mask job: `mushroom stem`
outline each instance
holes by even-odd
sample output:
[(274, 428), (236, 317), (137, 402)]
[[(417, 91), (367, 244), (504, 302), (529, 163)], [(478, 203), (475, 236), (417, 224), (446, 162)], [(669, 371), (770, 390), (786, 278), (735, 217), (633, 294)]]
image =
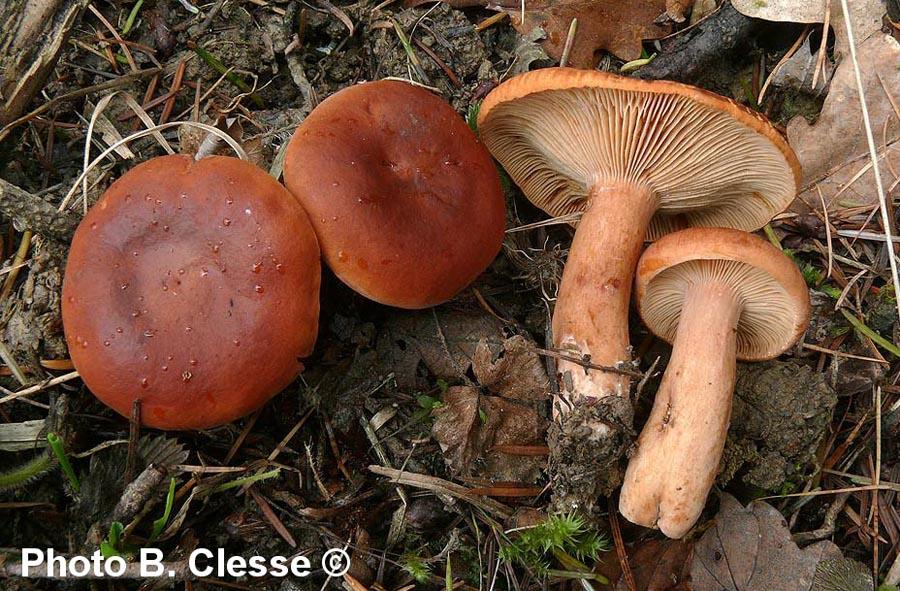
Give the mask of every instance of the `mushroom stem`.
[[(553, 333), (556, 346), (593, 364), (612, 367), (621, 362), (631, 362), (628, 328), (628, 313), (633, 276), (647, 227), (657, 207), (656, 198), (646, 186), (622, 182), (598, 184), (591, 191), (589, 202), (578, 225), (561, 282), (553, 319)], [(558, 364), (563, 396), (575, 402), (582, 397), (599, 398), (611, 395), (628, 396), (630, 381), (628, 376), (606, 371), (587, 368), (575, 362), (562, 360)]]
[(657, 527), (670, 538), (680, 538), (688, 532), (700, 515), (719, 466), (731, 413), (736, 367), (736, 333), (742, 307), (732, 288), (720, 281), (709, 281), (692, 285), (686, 293), (670, 360), (657, 394), (651, 414), (638, 440), (637, 450), (628, 465), (620, 498), (620, 513), (634, 523), (649, 527)]

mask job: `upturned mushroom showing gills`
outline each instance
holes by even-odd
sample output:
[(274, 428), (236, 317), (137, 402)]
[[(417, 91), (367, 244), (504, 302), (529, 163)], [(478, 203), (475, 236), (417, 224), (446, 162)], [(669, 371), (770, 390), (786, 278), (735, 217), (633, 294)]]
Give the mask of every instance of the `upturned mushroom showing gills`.
[[(642, 244), (677, 228), (698, 225), (757, 229), (789, 204), (795, 196), (800, 177), (800, 166), (791, 148), (764, 117), (732, 101), (697, 88), (673, 82), (635, 80), (603, 72), (553, 68), (524, 73), (498, 86), (487, 96), (480, 109), (478, 127), (483, 140), (528, 199), (554, 217), (581, 214), (560, 286), (552, 322), (554, 344), (577, 361), (559, 360), (560, 394), (553, 406), (557, 422), (575, 420), (572, 410), (582, 413), (579, 426), (568, 430), (580, 445), (596, 445), (597, 450), (563, 452), (594, 458), (615, 434), (608, 425), (622, 423), (630, 427), (629, 376), (586, 367), (576, 360), (589, 360), (592, 365), (614, 367), (631, 360), (627, 319), (633, 273)], [(618, 416), (603, 416), (614, 401), (597, 400), (612, 395), (620, 397)]]
[(317, 336), (320, 259), (316, 238), (304, 210), (285, 188), (258, 167), (233, 158), (213, 156), (197, 160), (183, 154), (155, 158), (138, 165), (113, 183), (80, 224), (71, 245), (63, 286), (62, 316), (70, 355), (85, 384), (100, 400), (126, 417), (131, 415), (134, 400), (139, 400), (141, 423), (159, 429), (204, 429), (224, 424), (259, 408), (291, 382), (303, 368), (298, 358), (310, 355)]
[(345, 284), (371, 300), (400, 308), (421, 309), (445, 302), (473, 282), (499, 252), (505, 228), (505, 206), (499, 175), (489, 153), (450, 104), (427, 91), (400, 81), (375, 81), (348, 87), (325, 99), (299, 126), (289, 144), (284, 165), (284, 183), (308, 210), (327, 264)]
[(641, 315), (650, 330), (673, 345), (672, 353), (648, 420), (638, 440), (637, 451), (628, 464), (620, 498), (620, 511), (629, 521), (649, 527), (657, 527), (669, 537), (680, 538), (687, 533), (699, 517), (719, 467), (731, 411), (737, 360), (762, 360), (774, 358), (796, 343), (806, 329), (810, 310), (809, 296), (803, 277), (792, 260), (767, 241), (740, 231), (718, 228), (694, 228), (670, 234), (648, 248), (639, 261), (635, 283), (635, 299)]

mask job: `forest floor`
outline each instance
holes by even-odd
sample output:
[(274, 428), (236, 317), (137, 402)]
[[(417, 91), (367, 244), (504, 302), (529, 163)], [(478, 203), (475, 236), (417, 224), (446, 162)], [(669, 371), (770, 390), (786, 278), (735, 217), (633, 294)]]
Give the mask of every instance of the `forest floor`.
[[(734, 2), (755, 20), (720, 2), (541, 2), (484, 6), (476, 1), (427, 2), (219, 0), (193, 7), (187, 0), (93, 0), (74, 24), (69, 41), (40, 92), (13, 124), (0, 129), (0, 178), (54, 209), (70, 194), (63, 216), (76, 220), (126, 170), (166, 151), (159, 136), (117, 141), (149, 125), (191, 120), (216, 126), (240, 143), (254, 162), (278, 178), (287, 140), (310, 111), (329, 95), (356, 82), (395, 77), (429, 87), (470, 120), (489, 90), (517, 73), (566, 63), (650, 79), (672, 79), (706, 88), (762, 112), (785, 133), (804, 168), (798, 201), (758, 233), (793, 256), (809, 286), (813, 317), (802, 342), (775, 361), (739, 365), (734, 411), (720, 474), (698, 526), (679, 542), (629, 523), (617, 513), (616, 492), (591, 519), (545, 514), (552, 492), (547, 475), (548, 375), (553, 375), (548, 323), (573, 232), (567, 224), (530, 226), (507, 234), (501, 254), (474, 285), (440, 307), (410, 313), (362, 299), (323, 268), (319, 340), (302, 376), (256, 413), (225, 426), (200, 432), (165, 432), (140, 428), (96, 400), (74, 374), (62, 330), (60, 288), (73, 224), (48, 225), (28, 217), (34, 207), (0, 209), (0, 358), (0, 576), (2, 589), (321, 589), (594, 589), (643, 590), (778, 589), (782, 591), (892, 588), (900, 583), (900, 410), (898, 313), (881, 205), (891, 219), (900, 181), (900, 16), (879, 0), (853, 2), (854, 55), (839, 2), (832, 3), (828, 36), (819, 15), (793, 15), (784, 2)], [(160, 548), (176, 580), (127, 578), (111, 582), (20, 578), (22, 548), (53, 548), (60, 554), (89, 556), (102, 545), (108, 553), (131, 557), (142, 547)], [(309, 556), (315, 568), (308, 578), (184, 577), (187, 558), (195, 548), (224, 548), (227, 556)], [(647, 418), (670, 350), (633, 316), (631, 335), (640, 369), (646, 373), (635, 404), (635, 431)], [(506, 182), (507, 228), (519, 229), (547, 218)], [(175, 125), (160, 136), (177, 152), (195, 154), (207, 132)], [(318, 565), (329, 548), (346, 548), (353, 558), (348, 575), (330, 579)], [(883, 183), (875, 184), (857, 86), (858, 66)], [(85, 193), (79, 179), (86, 163), (114, 144), (116, 148), (89, 169)], [(72, 470), (64, 470), (46, 442), (55, 437)]]

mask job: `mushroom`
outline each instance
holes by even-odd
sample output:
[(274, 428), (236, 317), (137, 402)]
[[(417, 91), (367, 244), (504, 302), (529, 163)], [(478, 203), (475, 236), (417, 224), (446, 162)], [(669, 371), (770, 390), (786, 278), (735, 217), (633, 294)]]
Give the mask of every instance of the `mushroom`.
[(213, 156), (196, 161), (185, 154), (156, 157), (135, 167), (113, 183), (85, 217), (72, 240), (63, 286), (62, 318), (71, 357), (87, 387), (106, 404), (126, 417), (131, 415), (133, 400), (140, 400), (141, 423), (161, 429), (202, 429), (224, 424), (257, 409), (292, 381), (303, 367), (298, 359), (311, 354), (317, 333), (321, 265), (316, 237), (302, 207), (282, 185), (256, 166), (233, 158)]
[(306, 208), (319, 239), (325, 262), (344, 283), (369, 299), (399, 308), (420, 309), (446, 302), (472, 282), (487, 267), (499, 251), (505, 228), (505, 205), (498, 172), (489, 153), (451, 105), (427, 91), (402, 81), (368, 82), (343, 89), (322, 102), (297, 129), (288, 147), (284, 164), (284, 183)]
[[(581, 215), (559, 289), (552, 325), (554, 344), (573, 358), (558, 361), (562, 392), (553, 407), (558, 422), (582, 401), (615, 395), (626, 398), (631, 378), (620, 373), (596, 369), (596, 365), (613, 368), (631, 360), (627, 319), (633, 272), (643, 241), (655, 239), (676, 228), (697, 225), (757, 229), (794, 199), (800, 178), (800, 166), (791, 148), (763, 116), (708, 91), (673, 82), (629, 79), (604, 72), (554, 68), (524, 73), (498, 86), (484, 100), (478, 118), (478, 129), (486, 145), (529, 199), (551, 215), (569, 219)], [(598, 441), (612, 434), (608, 418), (588, 417), (590, 435), (574, 439)], [(630, 410), (618, 418), (630, 422)], [(588, 369), (580, 360), (588, 360), (595, 369)]]
[(651, 331), (673, 345), (672, 354), (655, 399), (653, 409), (638, 440), (637, 449), (628, 466), (620, 498), (620, 512), (632, 522), (649, 527), (657, 526), (668, 537), (679, 538), (687, 533), (699, 517), (716, 474), (723, 451), (731, 410), (737, 360), (764, 360), (774, 358), (794, 344), (805, 332), (810, 312), (810, 298), (803, 278), (793, 261), (766, 240), (740, 231), (720, 228), (693, 228), (669, 234), (648, 248), (638, 263), (634, 294), (640, 314)]

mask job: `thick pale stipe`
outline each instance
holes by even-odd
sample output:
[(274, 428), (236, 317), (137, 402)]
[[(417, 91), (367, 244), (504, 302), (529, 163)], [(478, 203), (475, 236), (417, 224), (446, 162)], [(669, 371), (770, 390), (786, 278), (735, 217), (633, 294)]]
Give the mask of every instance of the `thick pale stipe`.
[(652, 412), (638, 441), (638, 448), (627, 469), (620, 499), (620, 511), (630, 522), (649, 527), (657, 527), (670, 538), (679, 538), (685, 535), (698, 519), (716, 475), (724, 446), (731, 410), (736, 367), (736, 331), (742, 308), (733, 288), (721, 281), (695, 284), (686, 293), (671, 358), (655, 400)]
[[(627, 319), (634, 270), (643, 244), (645, 230), (656, 209), (656, 199), (647, 188), (638, 184), (621, 183), (617, 184), (600, 184), (591, 192), (589, 205), (579, 222), (562, 279), (553, 320), (553, 332), (556, 345), (574, 357), (588, 356), (592, 364), (611, 366), (631, 360)], [(588, 369), (576, 363), (560, 360), (557, 365), (564, 391), (570, 383), (564, 372), (571, 376), (572, 391), (569, 396), (575, 398), (581, 396), (598, 398), (610, 395), (626, 396), (629, 391), (629, 377), (596, 369)]]

